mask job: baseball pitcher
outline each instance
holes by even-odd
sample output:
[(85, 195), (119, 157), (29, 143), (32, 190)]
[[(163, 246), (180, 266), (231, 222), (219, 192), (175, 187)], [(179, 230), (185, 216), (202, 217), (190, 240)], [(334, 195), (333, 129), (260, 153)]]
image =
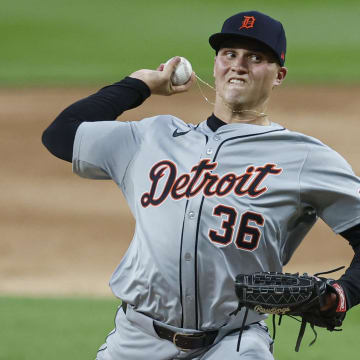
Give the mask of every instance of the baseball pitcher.
[[(317, 306), (320, 313), (343, 313), (360, 302), (360, 183), (347, 162), (333, 150), (316, 139), (287, 129), (273, 121), (267, 114), (267, 107), (273, 89), (281, 85), (287, 74), (285, 32), (280, 22), (255, 10), (236, 14), (225, 21), (220, 32), (210, 36), (209, 43), (215, 51), (214, 72), (216, 96), (213, 112), (207, 119), (193, 119), (199, 125), (189, 124), (171, 115), (160, 115), (138, 121), (123, 122), (114, 120), (123, 112), (141, 105), (151, 94), (172, 95), (189, 90), (195, 81), (194, 72), (186, 85), (172, 85), (171, 77), (180, 59), (176, 57), (156, 70), (140, 70), (65, 109), (43, 133), (43, 143), (53, 155), (72, 163), (74, 172), (85, 179), (112, 179), (123, 193), (136, 221), (133, 241), (110, 279), (111, 290), (123, 302), (116, 315), (115, 327), (97, 353), (97, 360), (182, 359), (228, 359), (271, 360), (273, 341), (264, 322), (266, 305), (239, 309), (234, 284), (237, 275), (261, 272), (280, 272), (318, 217), (349, 241), (355, 252), (354, 260), (344, 275), (325, 290), (325, 300)], [(241, 331), (241, 347), (236, 346)]]

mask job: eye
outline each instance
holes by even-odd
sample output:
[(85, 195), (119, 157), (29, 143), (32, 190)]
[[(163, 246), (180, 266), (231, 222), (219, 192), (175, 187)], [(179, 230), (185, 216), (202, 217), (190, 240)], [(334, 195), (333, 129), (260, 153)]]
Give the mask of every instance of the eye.
[(249, 55), (250, 62), (251, 61), (257, 63), (261, 62), (263, 59), (263, 57), (259, 54), (258, 54), (253, 53)]
[(236, 56), (235, 52), (231, 51), (227, 51), (225, 54), (225, 56), (229, 59), (235, 58)]

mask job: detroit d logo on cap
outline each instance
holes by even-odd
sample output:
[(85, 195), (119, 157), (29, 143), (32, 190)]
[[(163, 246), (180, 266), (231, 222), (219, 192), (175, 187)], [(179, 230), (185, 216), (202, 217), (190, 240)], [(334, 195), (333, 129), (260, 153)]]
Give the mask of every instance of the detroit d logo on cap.
[(249, 28), (253, 28), (256, 20), (254, 16), (244, 16), (244, 19), (240, 28), (239, 29), (239, 30), (244, 28), (249, 29)]

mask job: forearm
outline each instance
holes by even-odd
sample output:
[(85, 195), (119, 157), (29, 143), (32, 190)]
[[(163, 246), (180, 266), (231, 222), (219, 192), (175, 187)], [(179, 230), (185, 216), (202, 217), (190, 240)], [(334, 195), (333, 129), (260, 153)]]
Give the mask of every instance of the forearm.
[(354, 257), (349, 267), (346, 271), (344, 275), (337, 281), (343, 288), (346, 296), (348, 309), (360, 303), (360, 224), (340, 234), (348, 240), (354, 251)]
[(127, 77), (121, 81), (103, 88), (96, 93), (74, 103), (64, 110), (44, 132), (42, 136), (42, 142), (51, 153), (61, 159), (71, 162), (72, 158), (73, 147), (76, 131), (80, 124), (85, 121), (89, 122), (96, 121), (113, 121), (125, 111), (136, 107), (143, 103), (150, 95), (150, 91), (147, 85), (143, 81), (133, 78)]
[(344, 275), (337, 281), (342, 287), (345, 293), (347, 301), (347, 305), (348, 309), (360, 303), (360, 248), (359, 248), (350, 266), (346, 271)]

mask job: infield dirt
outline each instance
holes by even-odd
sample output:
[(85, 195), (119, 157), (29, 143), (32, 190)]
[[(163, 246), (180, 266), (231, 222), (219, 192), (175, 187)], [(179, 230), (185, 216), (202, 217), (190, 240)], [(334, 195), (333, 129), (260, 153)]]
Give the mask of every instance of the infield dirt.
[[(134, 227), (134, 221), (119, 189), (111, 181), (92, 181), (79, 178), (71, 173), (71, 165), (52, 156), (41, 144), (41, 133), (61, 110), (73, 102), (94, 92), (97, 88), (65, 89), (39, 89), (0, 89), (1, 149), (2, 176), (1, 183), (0, 294), (53, 295), (112, 295), (107, 285), (109, 278), (128, 246)], [(269, 111), (272, 121), (280, 123), (290, 129), (316, 137), (343, 155), (352, 166), (356, 174), (360, 175), (359, 116), (358, 87), (284, 87), (275, 91)], [(310, 273), (349, 264), (352, 258), (352, 250), (343, 238), (334, 234), (326, 225), (319, 221), (301, 245), (286, 270)], [(205, 102), (196, 88), (189, 93), (166, 98), (157, 96), (150, 98), (140, 107), (123, 114), (119, 120), (135, 120), (158, 114), (173, 114), (188, 122), (197, 123), (207, 118), (212, 110), (212, 106)]]

